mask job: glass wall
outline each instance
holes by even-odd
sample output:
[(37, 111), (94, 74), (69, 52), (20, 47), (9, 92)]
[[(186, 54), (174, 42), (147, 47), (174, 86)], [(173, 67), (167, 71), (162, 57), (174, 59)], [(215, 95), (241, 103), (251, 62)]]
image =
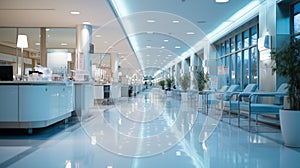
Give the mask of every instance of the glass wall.
[(219, 41), (215, 44), (217, 49), (218, 59), (217, 57), (218, 63), (218, 70), (219, 80), (220, 86), (225, 84), (229, 85), (233, 84), (237, 84), (241, 86), (241, 88), (245, 88), (246, 84), (252, 83), (259, 84), (258, 79), (258, 75), (259, 59), (257, 47), (258, 33), (258, 20), (257, 18), (244, 25), (239, 29), (234, 31), (234, 33), (230, 34)]
[(293, 30), (292, 34), (297, 38), (295, 39), (300, 39), (300, 1), (296, 3), (293, 6), (292, 24)]
[[(14, 28), (0, 27), (0, 64), (13, 65), (13, 70), (15, 75), (21, 72), (28, 75), (28, 71), (33, 69), (35, 66), (40, 64), (41, 56), (41, 38), (42, 30), (46, 31), (45, 41), (46, 45), (45, 47), (47, 51), (51, 50), (56, 49), (62, 50), (67, 53), (71, 53), (72, 58), (73, 62), (68, 60), (67, 64), (69, 69), (74, 67), (74, 62), (76, 43), (76, 28), (48, 28), (44, 29), (38, 27), (36, 28)], [(28, 48), (23, 49), (23, 53), (21, 53), (21, 50), (17, 48), (17, 36), (21, 34), (26, 36), (27, 34)], [(22, 67), (22, 71), (20, 70)]]

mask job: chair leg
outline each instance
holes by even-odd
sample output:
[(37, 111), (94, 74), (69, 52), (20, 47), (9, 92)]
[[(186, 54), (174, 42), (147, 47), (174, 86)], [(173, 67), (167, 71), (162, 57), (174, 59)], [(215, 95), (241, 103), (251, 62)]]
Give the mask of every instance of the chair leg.
[(249, 113), (248, 118), (248, 122), (249, 120), (248, 127), (248, 132), (250, 132), (251, 126), (251, 113), (249, 111), (248, 115)]
[(256, 132), (258, 132), (258, 116), (256, 112), (255, 116), (256, 114), (255, 121), (256, 119), (255, 123), (256, 127), (255, 125), (256, 129)]
[(229, 124), (231, 124), (231, 109), (229, 109)]
[(240, 111), (238, 111), (238, 127), (240, 127)]

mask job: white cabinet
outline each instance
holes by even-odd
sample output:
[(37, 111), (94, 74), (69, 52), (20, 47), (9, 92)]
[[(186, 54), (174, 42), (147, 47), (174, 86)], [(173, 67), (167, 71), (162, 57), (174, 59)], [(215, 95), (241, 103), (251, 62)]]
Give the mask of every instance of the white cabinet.
[(18, 86), (8, 85), (4, 85), (0, 87), (0, 122), (14, 122), (18, 121)]
[(94, 99), (104, 99), (104, 94), (103, 85), (95, 85), (94, 88)]
[(81, 120), (88, 117), (89, 115), (89, 108), (93, 106), (94, 100), (94, 87), (93, 83), (87, 82), (75, 82), (75, 105), (76, 113), (78, 117), (79, 120)]
[(34, 86), (30, 85), (21, 86), (19, 88), (19, 114), (20, 118), (19, 118), (21, 122), (50, 120), (71, 112), (74, 111), (74, 103), (73, 88), (72, 86), (58, 85), (38, 85)]
[(55, 113), (57, 107), (55, 102), (55, 98), (52, 97), (57, 96), (51, 93), (52, 91), (53, 93), (52, 88), (47, 85), (39, 85), (37, 86), (26, 85), (22, 86), (19, 86), (19, 115), (20, 115), (19, 119), (21, 122), (28, 121), (36, 121), (45, 120)]
[(67, 118), (71, 116), (72, 112), (75, 111), (75, 106), (74, 87), (73, 83), (57, 82), (38, 82), (34, 83), (26, 82), (15, 82), (14, 80), (11, 84), (0, 82), (0, 128), (33, 128), (44, 127)]

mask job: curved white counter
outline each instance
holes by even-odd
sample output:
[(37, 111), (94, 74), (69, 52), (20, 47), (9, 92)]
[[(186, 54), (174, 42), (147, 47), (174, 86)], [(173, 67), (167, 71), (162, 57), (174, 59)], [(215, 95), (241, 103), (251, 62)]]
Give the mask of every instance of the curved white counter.
[(71, 114), (75, 109), (74, 86), (73, 81), (10, 81), (8, 82), (0, 82), (0, 128), (34, 128), (45, 127), (50, 125), (54, 123), (65, 119), (71, 116)]

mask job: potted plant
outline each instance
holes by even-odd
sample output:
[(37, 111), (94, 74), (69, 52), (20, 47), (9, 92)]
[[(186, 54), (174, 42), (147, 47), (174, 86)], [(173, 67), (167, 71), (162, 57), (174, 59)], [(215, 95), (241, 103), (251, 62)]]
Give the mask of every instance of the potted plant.
[(167, 78), (169, 79), (166, 79), (167, 85), (167, 90), (171, 90), (172, 83), (172, 79), (171, 78)]
[(272, 52), (272, 61), (273, 59), (275, 64), (272, 68), (274, 72), (281, 76), (285, 77), (289, 86), (288, 87), (288, 95), (285, 99), (285, 108), (287, 102), (289, 108), (287, 109), (280, 110), (280, 122), (283, 139), (286, 146), (296, 147), (300, 147), (300, 121), (299, 123), (300, 117), (300, 41), (292, 38), (289, 43), (289, 44), (284, 47), (277, 52)]
[(209, 79), (209, 77), (207, 73), (205, 74), (203, 70), (199, 70), (201, 71), (197, 71), (196, 74), (195, 79), (196, 77), (196, 84), (198, 87), (199, 94), (198, 99), (199, 100), (198, 103), (198, 109), (203, 111), (204, 104), (203, 100), (203, 96), (205, 95), (202, 91), (204, 90), (206, 82), (207, 83)]
[(182, 88), (181, 99), (184, 101), (188, 100), (187, 99), (187, 94), (186, 92), (190, 82), (190, 78), (188, 74), (186, 73), (184, 74), (180, 77), (181, 90)]
[(159, 84), (162, 88), (162, 90), (164, 90), (165, 84), (165, 80), (161, 80), (160, 82), (159, 80)]
[(171, 91), (172, 84), (172, 80), (173, 79), (170, 78), (166, 79), (167, 87), (167, 93), (166, 91), (167, 95), (168, 96), (172, 96)]
[(207, 83), (209, 79), (209, 77), (207, 73), (205, 75), (204, 71), (200, 70), (202, 71), (197, 71), (196, 74), (196, 80), (198, 88), (199, 93), (200, 92), (204, 90), (206, 82)]

